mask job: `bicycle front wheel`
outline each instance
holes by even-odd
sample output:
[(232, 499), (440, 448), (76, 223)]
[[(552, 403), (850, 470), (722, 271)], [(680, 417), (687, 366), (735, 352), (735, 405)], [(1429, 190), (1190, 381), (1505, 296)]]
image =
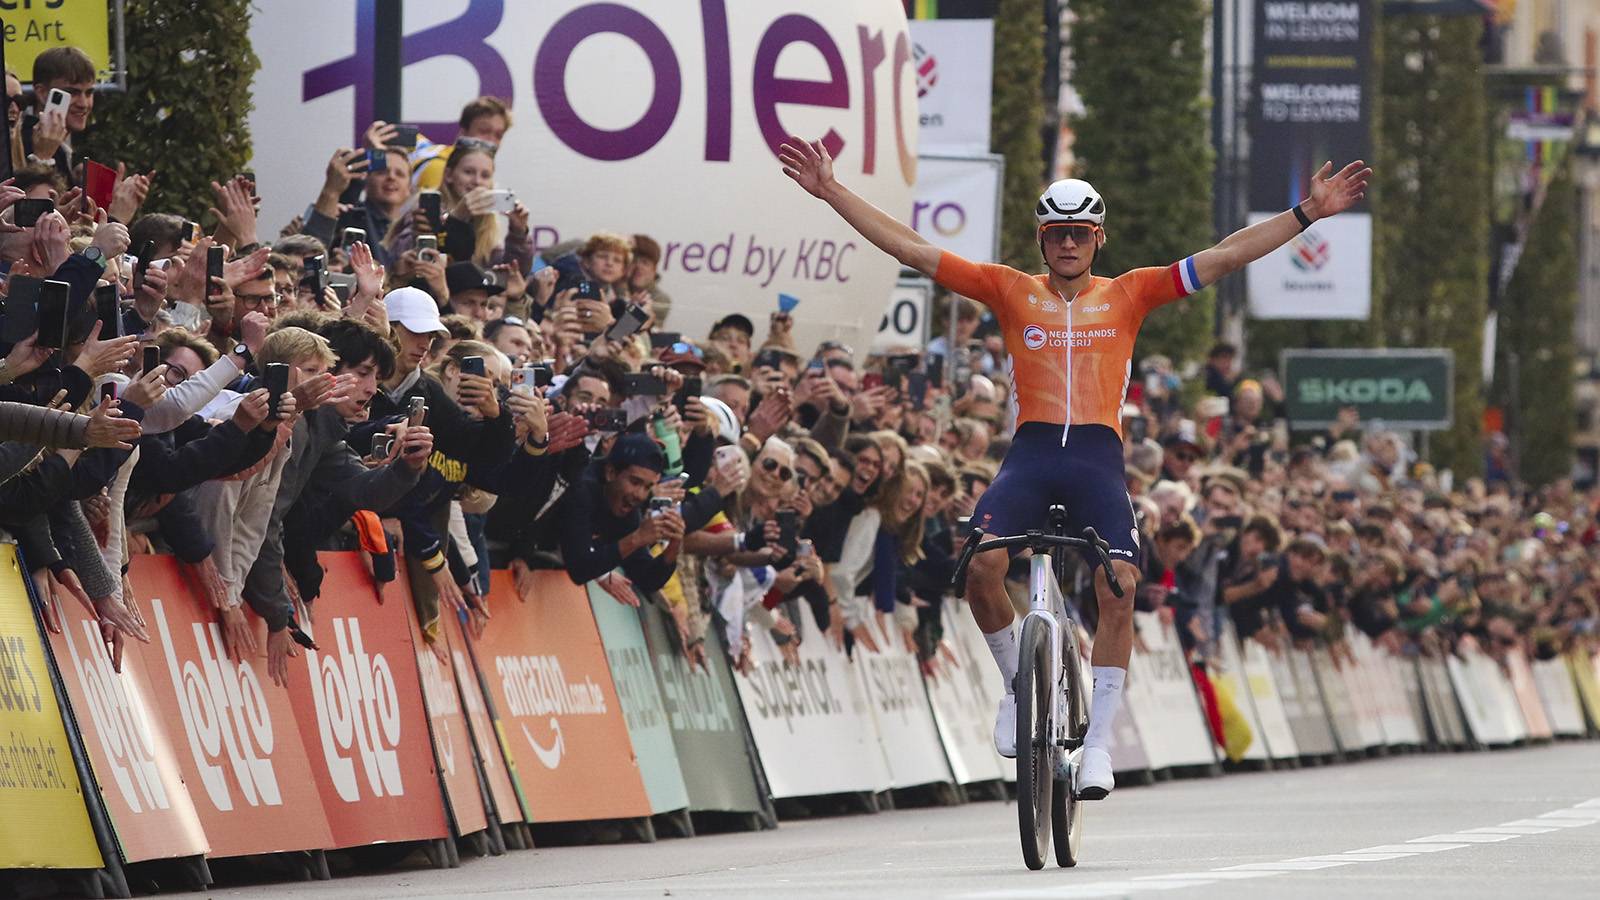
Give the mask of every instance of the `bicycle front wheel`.
[(1053, 740), (1050, 729), (1054, 699), (1048, 628), (1038, 617), (1024, 620), (1019, 649), (1019, 666), (1016, 685), (1017, 719), (1017, 803), (1021, 843), (1026, 864), (1032, 871), (1044, 867), (1049, 845), (1054, 781)]

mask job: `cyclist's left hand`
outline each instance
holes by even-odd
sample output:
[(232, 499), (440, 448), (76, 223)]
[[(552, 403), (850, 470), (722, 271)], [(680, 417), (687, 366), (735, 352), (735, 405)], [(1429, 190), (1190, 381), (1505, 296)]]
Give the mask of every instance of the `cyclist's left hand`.
[(1333, 165), (1331, 161), (1325, 162), (1313, 178), (1310, 196), (1304, 203), (1305, 211), (1314, 218), (1324, 218), (1345, 211), (1363, 199), (1372, 171), (1362, 160), (1355, 160), (1332, 175)]

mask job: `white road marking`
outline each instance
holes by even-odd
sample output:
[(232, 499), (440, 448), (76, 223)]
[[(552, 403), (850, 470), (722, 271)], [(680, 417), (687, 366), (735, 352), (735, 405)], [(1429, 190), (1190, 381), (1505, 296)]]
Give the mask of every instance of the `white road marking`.
[(1086, 898), (1125, 897), (1141, 891), (1159, 891), (1208, 885), (1223, 881), (1280, 875), (1411, 857), (1424, 853), (1444, 852), (1485, 843), (1497, 842), (1553, 832), (1563, 828), (1582, 827), (1600, 822), (1600, 797), (1570, 807), (1541, 814), (1536, 818), (1515, 820), (1498, 825), (1466, 829), (1411, 839), (1403, 843), (1378, 845), (1340, 853), (1299, 857), (1276, 862), (1261, 862), (1221, 867), (1205, 872), (1189, 872), (1143, 876), (1132, 879), (1072, 885), (1053, 884), (1038, 888), (989, 891), (967, 895), (984, 900), (1022, 900), (1026, 898)]

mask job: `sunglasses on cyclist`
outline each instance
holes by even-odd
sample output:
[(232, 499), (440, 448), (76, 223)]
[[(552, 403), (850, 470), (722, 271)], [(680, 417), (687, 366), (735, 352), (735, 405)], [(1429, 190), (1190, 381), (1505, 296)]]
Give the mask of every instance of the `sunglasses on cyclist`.
[(1091, 243), (1101, 231), (1099, 226), (1086, 223), (1051, 223), (1040, 228), (1040, 239), (1049, 244), (1060, 244), (1069, 240), (1075, 245), (1081, 246)]
[(762, 460), (762, 468), (769, 473), (776, 473), (780, 481), (787, 482), (793, 477), (794, 473), (790, 467), (783, 465), (770, 456)]

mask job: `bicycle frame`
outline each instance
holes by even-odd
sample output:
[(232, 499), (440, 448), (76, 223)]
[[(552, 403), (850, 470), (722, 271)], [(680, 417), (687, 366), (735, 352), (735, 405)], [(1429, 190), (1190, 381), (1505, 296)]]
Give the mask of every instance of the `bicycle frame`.
[(1059, 778), (1067, 776), (1067, 754), (1062, 751), (1075, 749), (1081, 741), (1081, 734), (1075, 734), (1069, 719), (1070, 710), (1063, 707), (1075, 696), (1081, 706), (1081, 675), (1076, 675), (1067, 665), (1079, 666), (1078, 659), (1063, 660), (1063, 646), (1075, 653), (1078, 643), (1075, 631), (1067, 630), (1072, 621), (1067, 615), (1064, 598), (1061, 593), (1052, 554), (1035, 552), (1030, 561), (1030, 608), (1020, 624), (1024, 628), (1029, 619), (1040, 619), (1050, 637), (1049, 641), (1051, 670), (1054, 674), (1055, 703), (1051, 704), (1047, 733), (1052, 735), (1053, 765)]

